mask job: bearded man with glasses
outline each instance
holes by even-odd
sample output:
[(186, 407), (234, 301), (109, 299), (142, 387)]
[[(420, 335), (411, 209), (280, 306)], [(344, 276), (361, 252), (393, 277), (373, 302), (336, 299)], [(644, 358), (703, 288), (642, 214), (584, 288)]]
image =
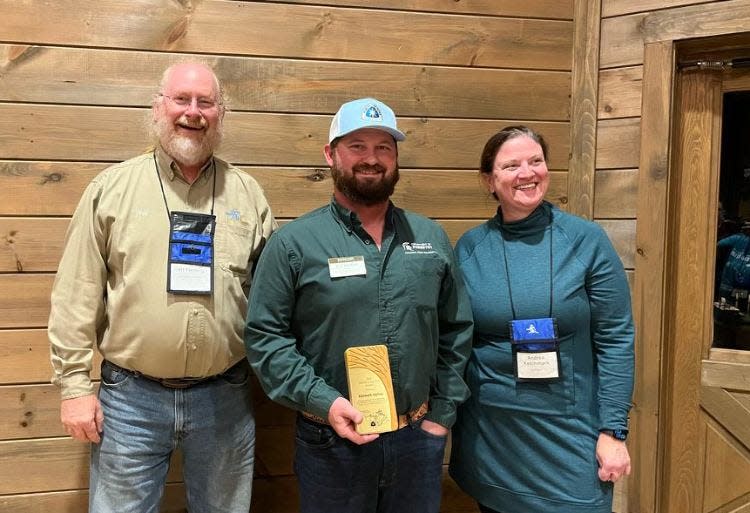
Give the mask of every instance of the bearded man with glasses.
[[(213, 155), (221, 142), (225, 104), (220, 83), (211, 68), (192, 62), (173, 65), (164, 72), (159, 93), (154, 96), (149, 124), (155, 150), (103, 170), (86, 189), (71, 222), (53, 290), (49, 329), (54, 382), (62, 389), (61, 419), (66, 431), (75, 439), (91, 444), (90, 512), (157, 513), (173, 449), (181, 448), (188, 510), (203, 513), (245, 513), (249, 512), (254, 461), (255, 429), (248, 381), (249, 371), (242, 338), (252, 266), (276, 224), (260, 186), (249, 176)], [(102, 353), (101, 383), (98, 394), (90, 376), (94, 351)]]

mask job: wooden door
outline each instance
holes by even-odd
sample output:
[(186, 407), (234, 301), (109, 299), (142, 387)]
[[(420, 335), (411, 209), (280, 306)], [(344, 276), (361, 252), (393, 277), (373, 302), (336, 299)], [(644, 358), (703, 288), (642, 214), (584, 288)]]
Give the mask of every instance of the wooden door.
[(667, 513), (750, 513), (750, 351), (712, 349), (714, 260), (716, 244), (722, 93), (729, 89), (750, 89), (750, 71), (682, 71), (676, 77), (671, 184), (668, 211), (669, 222), (666, 282), (667, 306), (662, 410), (666, 413), (662, 427), (663, 444), (660, 503), (659, 511)]

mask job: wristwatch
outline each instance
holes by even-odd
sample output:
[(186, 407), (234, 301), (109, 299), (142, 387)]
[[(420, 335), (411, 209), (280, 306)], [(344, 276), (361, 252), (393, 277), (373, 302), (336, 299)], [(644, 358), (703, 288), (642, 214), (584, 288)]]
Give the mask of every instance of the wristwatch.
[(607, 434), (618, 440), (623, 441), (627, 440), (628, 433), (628, 429), (613, 429), (615, 430), (607, 429), (603, 429), (599, 432)]

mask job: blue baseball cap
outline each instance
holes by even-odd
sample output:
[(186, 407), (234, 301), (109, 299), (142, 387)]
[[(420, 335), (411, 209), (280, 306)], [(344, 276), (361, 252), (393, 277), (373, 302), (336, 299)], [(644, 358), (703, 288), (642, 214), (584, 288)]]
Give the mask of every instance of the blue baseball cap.
[(403, 141), (405, 136), (397, 127), (396, 117), (392, 109), (385, 104), (373, 98), (362, 98), (345, 103), (341, 106), (332, 121), (329, 132), (329, 143), (335, 139), (346, 135), (362, 128), (373, 128), (382, 130), (390, 134), (397, 141)]

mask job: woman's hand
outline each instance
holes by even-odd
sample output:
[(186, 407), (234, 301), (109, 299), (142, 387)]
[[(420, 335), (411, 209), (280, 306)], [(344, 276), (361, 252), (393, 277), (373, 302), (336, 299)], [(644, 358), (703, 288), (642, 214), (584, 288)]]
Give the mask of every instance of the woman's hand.
[(617, 439), (610, 435), (605, 433), (600, 433), (597, 443), (596, 450), (596, 455), (599, 465), (598, 476), (600, 480), (607, 481), (616, 482), (624, 475), (629, 475), (631, 471), (630, 457), (625, 442)]

